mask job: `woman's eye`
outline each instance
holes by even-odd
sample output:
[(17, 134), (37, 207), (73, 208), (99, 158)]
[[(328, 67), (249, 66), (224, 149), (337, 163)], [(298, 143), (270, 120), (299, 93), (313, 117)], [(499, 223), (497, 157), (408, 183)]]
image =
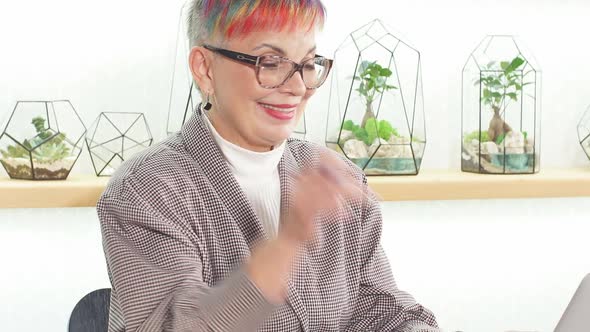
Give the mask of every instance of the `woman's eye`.
[(314, 71), (315, 69), (315, 65), (313, 64), (308, 64), (304, 65), (304, 70), (309, 71)]
[(278, 67), (278, 63), (274, 62), (269, 62), (265, 63), (260, 64), (266, 69), (276, 69)]

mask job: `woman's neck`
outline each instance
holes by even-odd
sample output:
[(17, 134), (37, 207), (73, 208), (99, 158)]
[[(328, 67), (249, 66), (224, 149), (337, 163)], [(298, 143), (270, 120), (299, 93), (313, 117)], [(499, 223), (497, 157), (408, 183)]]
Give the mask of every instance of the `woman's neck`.
[(236, 177), (243, 182), (259, 181), (268, 175), (273, 174), (277, 171), (277, 167), (283, 154), (285, 146), (285, 142), (277, 146), (271, 151), (265, 151), (259, 152), (247, 149), (237, 145), (223, 138), (211, 122), (208, 117), (204, 117), (204, 121), (207, 127), (210, 131), (214, 140), (221, 151), (233, 172)]
[(228, 125), (227, 127), (227, 122), (223, 121), (219, 116), (218, 113), (213, 110), (207, 111), (203, 111), (204, 115), (208, 117), (209, 120), (217, 132), (223, 139), (244, 149), (249, 150), (255, 152), (267, 152), (273, 150), (273, 145), (269, 144), (255, 144), (249, 141), (245, 138), (239, 134), (237, 130), (232, 130)]

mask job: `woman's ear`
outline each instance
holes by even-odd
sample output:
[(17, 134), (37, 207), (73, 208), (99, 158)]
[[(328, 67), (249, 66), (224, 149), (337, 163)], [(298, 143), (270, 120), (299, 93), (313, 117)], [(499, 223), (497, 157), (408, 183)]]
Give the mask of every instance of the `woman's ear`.
[(206, 49), (202, 47), (192, 47), (189, 57), (189, 66), (194, 80), (198, 86), (200, 90), (204, 92), (208, 92), (213, 90), (213, 84), (211, 74), (211, 59)]

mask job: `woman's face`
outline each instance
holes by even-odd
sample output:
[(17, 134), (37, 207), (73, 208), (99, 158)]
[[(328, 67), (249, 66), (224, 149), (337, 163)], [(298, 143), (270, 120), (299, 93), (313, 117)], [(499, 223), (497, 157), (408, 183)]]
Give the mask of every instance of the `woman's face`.
[[(218, 132), (227, 140), (244, 148), (255, 151), (266, 151), (288, 138), (296, 127), (304, 111), (308, 99), (313, 95), (314, 91), (306, 88), (300, 74), (296, 73), (282, 86), (271, 89), (264, 88), (258, 83), (255, 67), (242, 64), (207, 50), (203, 50), (211, 60), (209, 71), (212, 95), (211, 102), (213, 106), (210, 116), (212, 122)], [(313, 29), (297, 29), (286, 32), (277, 32), (265, 31), (253, 32), (243, 37), (230, 39), (222, 45), (213, 45), (233, 51), (255, 56), (276, 55), (288, 58), (298, 63), (315, 55), (315, 34)]]

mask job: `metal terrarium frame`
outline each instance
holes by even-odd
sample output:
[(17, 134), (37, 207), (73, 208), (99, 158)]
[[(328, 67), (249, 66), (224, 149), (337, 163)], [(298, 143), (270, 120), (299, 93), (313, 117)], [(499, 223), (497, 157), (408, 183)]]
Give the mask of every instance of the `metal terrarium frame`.
[[(71, 170), (76, 163), (82, 151), (81, 141), (86, 132), (86, 127), (76, 110), (69, 100), (55, 100), (51, 101), (33, 100), (17, 101), (14, 108), (0, 137), (0, 145), (2, 140), (8, 138), (13, 145), (7, 145), (7, 151), (2, 151), (1, 162), (10, 177), (14, 179), (33, 180), (63, 180), (67, 178)], [(22, 141), (9, 132), (20, 106), (29, 104), (42, 104), (44, 117), (38, 116), (31, 118), (31, 123), (35, 128), (37, 134)], [(55, 109), (55, 105), (64, 104), (71, 112), (75, 120), (75, 125), (79, 131), (79, 135), (63, 132), (64, 126), (60, 126), (60, 117)], [(26, 164), (17, 165), (13, 171), (9, 162), (11, 151), (18, 151), (19, 157), (28, 161)], [(55, 171), (48, 169), (67, 158), (71, 159), (66, 163), (62, 163), (61, 168)], [(25, 174), (19, 175), (18, 168), (26, 169)], [(32, 146), (28, 140), (41, 139)], [(53, 144), (46, 150), (42, 150), (49, 144)], [(75, 140), (71, 140), (74, 135), (79, 137)], [(22, 158), (22, 154), (26, 154), (26, 158)]]
[[(376, 19), (352, 32), (338, 48), (334, 56), (336, 68), (332, 72), (329, 109), (327, 118), (325, 142), (327, 146), (339, 151), (364, 170), (367, 175), (418, 175), (426, 143), (426, 132), (424, 116), (420, 53), (414, 48), (390, 33), (380, 20)], [(355, 141), (363, 139), (368, 152), (365, 158), (356, 158), (346, 151), (346, 143), (352, 140), (357, 147), (362, 145)], [(371, 124), (378, 133), (376, 138), (370, 135), (365, 140), (363, 129), (367, 130), (367, 118), (375, 118)], [(358, 125), (352, 120), (354, 111), (365, 106), (364, 118)], [(367, 87), (372, 88), (375, 83), (380, 84), (376, 98), (374, 93), (360, 102)], [(368, 52), (377, 48), (383, 61), (374, 60), (379, 56), (365, 56)], [(412, 68), (407, 74), (401, 70)], [(404, 158), (399, 155), (398, 151), (403, 151)], [(394, 96), (390, 90), (394, 90), (398, 96)], [(351, 140), (350, 127), (354, 133)], [(352, 81), (349, 73), (354, 72)], [(375, 114), (366, 117), (373, 110)], [(389, 122), (393, 117), (399, 120)], [(393, 114), (386, 114), (390, 109)], [(405, 135), (398, 135), (400, 130)], [(389, 141), (384, 138), (388, 136)]]
[[(534, 58), (529, 54), (523, 52), (513, 36), (501, 35), (494, 35), (485, 37), (470, 55), (463, 69), (462, 82), (461, 143), (462, 148), (461, 169), (466, 172), (489, 174), (531, 174), (539, 171), (541, 129), (540, 124), (540, 71), (538, 66), (533, 64)], [(497, 52), (492, 48), (502, 39), (500, 45), (514, 47), (513, 51)], [(477, 125), (473, 125), (471, 113), (476, 102)], [(496, 57), (499, 53), (511, 55), (503, 58)], [(518, 114), (514, 116), (513, 108), (517, 106)], [(490, 117), (488, 113), (491, 107), (494, 114)], [(519, 123), (513, 129), (514, 122)], [(476, 132), (468, 132), (475, 128)], [(508, 118), (510, 114), (510, 125)]]
[[(90, 130), (85, 140), (88, 150), (90, 154), (93, 167), (97, 176), (111, 176), (110, 172), (116, 170), (117, 166), (112, 165), (115, 161), (120, 163), (124, 161), (138, 150), (149, 147), (153, 142), (153, 137), (147, 119), (143, 113), (131, 112), (102, 112), (90, 126)], [(110, 138), (105, 141), (96, 142), (97, 136), (103, 128), (101, 126), (101, 119), (105, 119), (107, 124), (116, 131), (118, 135)], [(113, 116), (127, 116), (132, 117), (132, 121), (123, 132), (111, 118)], [(140, 125), (143, 129), (141, 135), (146, 137), (137, 138), (137, 136), (129, 134), (130, 131)], [(100, 148), (107, 151), (110, 154), (105, 158), (95, 151)], [(120, 140), (120, 147), (117, 141), (117, 150), (111, 149), (108, 145), (119, 140)], [(126, 146), (126, 140), (130, 141), (135, 145)], [(100, 161), (102, 166), (97, 165)], [(134, 152), (130, 152), (133, 148)]]
[(579, 143), (589, 160), (590, 158), (590, 107), (588, 107), (578, 124), (577, 129), (578, 139)]

